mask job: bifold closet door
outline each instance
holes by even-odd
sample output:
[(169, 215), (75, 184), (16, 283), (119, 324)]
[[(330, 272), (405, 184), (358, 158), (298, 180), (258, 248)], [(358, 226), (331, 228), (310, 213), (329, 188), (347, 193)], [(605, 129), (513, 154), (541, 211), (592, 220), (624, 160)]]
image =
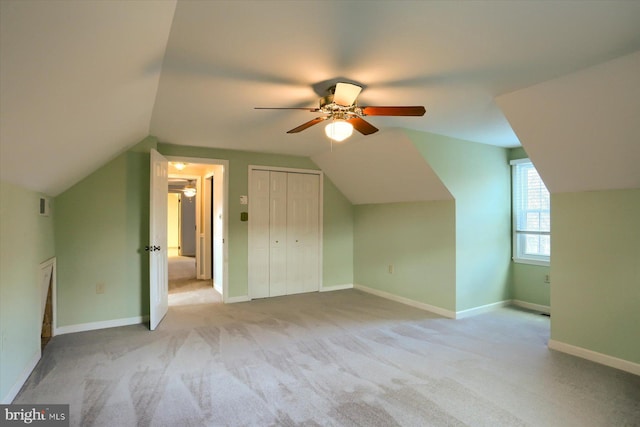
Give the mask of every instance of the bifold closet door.
[(249, 269), (248, 274), (250, 298), (257, 298), (315, 291), (319, 290), (320, 273), (319, 256), (320, 237), (319, 232), (319, 195), (320, 175), (290, 172), (253, 170), (251, 174), (249, 234)]
[(287, 179), (287, 294), (319, 291), (319, 175), (296, 173), (288, 173)]

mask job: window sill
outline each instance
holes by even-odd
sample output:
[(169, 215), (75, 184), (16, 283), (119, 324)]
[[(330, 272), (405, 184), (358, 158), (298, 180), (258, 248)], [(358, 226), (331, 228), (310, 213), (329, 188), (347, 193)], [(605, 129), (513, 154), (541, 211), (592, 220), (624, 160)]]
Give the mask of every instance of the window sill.
[(540, 260), (534, 259), (516, 258), (512, 258), (514, 263), (523, 264), (535, 265), (540, 266), (549, 267), (550, 265), (550, 261)]

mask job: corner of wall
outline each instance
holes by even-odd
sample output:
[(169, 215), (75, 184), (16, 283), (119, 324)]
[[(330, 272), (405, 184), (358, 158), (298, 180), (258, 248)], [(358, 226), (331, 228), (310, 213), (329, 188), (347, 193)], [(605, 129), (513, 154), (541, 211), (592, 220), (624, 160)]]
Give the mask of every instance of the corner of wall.
[(53, 209), (48, 217), (39, 215), (39, 200), (42, 194), (2, 181), (0, 185), (0, 260), (0, 340), (1, 344), (0, 357), (0, 400), (4, 403), (13, 399), (37, 362), (40, 357), (40, 340), (42, 320), (39, 266), (44, 261), (55, 255), (54, 244)]
[(511, 221), (511, 201), (509, 157), (508, 149), (417, 131), (405, 131), (409, 137), (455, 199), (456, 259), (456, 310), (463, 311), (510, 299)]

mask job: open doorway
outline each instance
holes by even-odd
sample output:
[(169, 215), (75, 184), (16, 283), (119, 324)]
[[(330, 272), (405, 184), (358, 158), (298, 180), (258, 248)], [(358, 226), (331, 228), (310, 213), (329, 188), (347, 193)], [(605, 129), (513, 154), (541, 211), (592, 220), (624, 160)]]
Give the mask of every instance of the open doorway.
[(176, 158), (169, 157), (169, 172), (167, 201), (168, 213), (167, 222), (168, 252), (168, 296), (169, 306), (221, 303), (224, 299), (225, 282), (224, 278), (226, 253), (223, 243), (226, 230), (226, 219), (224, 214), (226, 203), (224, 180), (226, 161), (202, 159), (203, 163), (195, 163), (196, 159)]

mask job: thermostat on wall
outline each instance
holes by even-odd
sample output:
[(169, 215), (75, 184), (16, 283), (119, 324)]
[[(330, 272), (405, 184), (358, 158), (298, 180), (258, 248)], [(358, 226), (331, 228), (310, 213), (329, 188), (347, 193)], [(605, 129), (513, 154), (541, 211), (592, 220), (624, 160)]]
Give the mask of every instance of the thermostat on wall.
[(243, 205), (247, 205), (248, 203), (248, 197), (245, 195), (241, 195), (240, 198), (240, 204)]

